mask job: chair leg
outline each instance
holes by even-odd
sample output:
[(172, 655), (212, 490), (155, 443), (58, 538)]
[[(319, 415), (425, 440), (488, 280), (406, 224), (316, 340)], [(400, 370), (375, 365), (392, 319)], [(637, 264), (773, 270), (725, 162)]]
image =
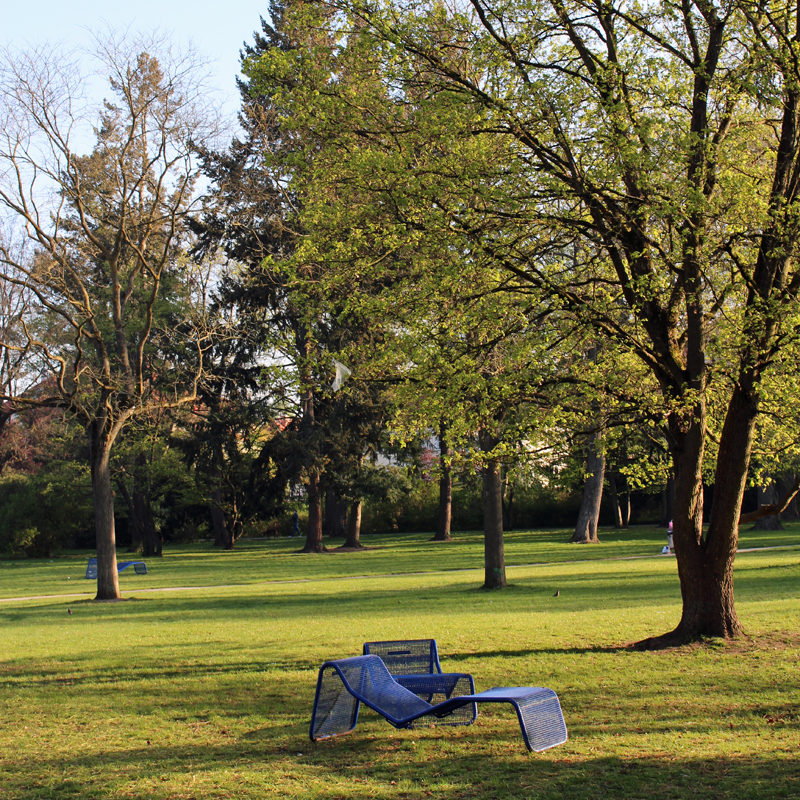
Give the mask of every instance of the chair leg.
[(537, 753), (567, 742), (567, 732), (557, 695), (550, 689), (540, 689), (527, 697), (509, 701), (515, 707), (526, 747)]
[(350, 732), (354, 729), (357, 723), (360, 701), (348, 692), (335, 668), (331, 667), (323, 667), (319, 673), (311, 720), (310, 737), (313, 741)]

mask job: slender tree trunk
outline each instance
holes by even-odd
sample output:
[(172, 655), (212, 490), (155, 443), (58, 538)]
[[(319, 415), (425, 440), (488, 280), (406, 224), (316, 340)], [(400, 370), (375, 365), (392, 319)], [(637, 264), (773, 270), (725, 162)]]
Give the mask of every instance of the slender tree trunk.
[(140, 545), (139, 552), (143, 552), (148, 556), (153, 554), (150, 551), (151, 544), (150, 539), (150, 527), (153, 523), (148, 517), (148, 512), (149, 508), (146, 499), (145, 493), (134, 477), (134, 486), (132, 498), (133, 509), (136, 522), (136, 526)]
[(323, 546), (322, 536), (322, 495), (319, 488), (320, 480), (319, 474), (316, 470), (312, 470), (308, 482), (307, 489), (309, 513), (306, 542), (302, 552), (309, 553), (323, 552), (327, 549)]
[(344, 546), (348, 548), (362, 548), (360, 537), (362, 509), (362, 504), (361, 499), (350, 503), (349, 517), (347, 531), (347, 538)]
[(503, 481), (502, 502), (503, 526), (503, 532), (512, 531), (514, 526), (514, 485), (507, 475)]
[[(496, 460), (489, 460), (483, 468), (483, 497), (485, 553), (485, 579), (484, 588), (490, 589), (501, 588), (507, 585), (505, 568), (503, 530), (502, 519), (502, 483), (500, 463)], [(484, 432), (481, 436), (481, 448), (488, 453), (498, 444), (500, 440)]]
[[(774, 480), (769, 479), (765, 485), (757, 487), (757, 504), (758, 508), (764, 505), (771, 505), (777, 503), (779, 499)], [(764, 530), (769, 531), (782, 530), (783, 526), (778, 515), (761, 516), (753, 525), (753, 530)]]
[(334, 518), (338, 499), (335, 492), (329, 490), (325, 495), (323, 523), (323, 537), (333, 535), (334, 527)]
[(626, 482), (626, 488), (623, 500), (621, 506), (622, 528), (628, 528), (631, 517), (631, 500), (630, 489)]
[(228, 526), (230, 534), (229, 542), (225, 549), (233, 551), (235, 543), (243, 535), (243, 522), (239, 519), (237, 519), (233, 524)]
[(222, 501), (220, 489), (214, 489), (211, 494), (210, 513), (215, 536), (214, 546), (229, 550), (229, 544), (230, 534), (226, 522), (224, 513), (221, 507)]
[(611, 496), (611, 501), (615, 519), (614, 526), (617, 529), (625, 527), (623, 520), (622, 511), (619, 500), (614, 472), (611, 470), (608, 474), (608, 483)]
[(446, 438), (446, 425), (443, 421), (440, 426), (439, 444), (440, 448), (440, 458), (439, 499), (437, 529), (432, 541), (452, 541), (450, 530), (451, 526), (452, 504), (452, 474), (446, 458), (449, 454), (449, 449)]
[(570, 541), (574, 543), (595, 543), (599, 541), (597, 534), (598, 523), (603, 487), (605, 468), (605, 459), (599, 441), (599, 434), (595, 433), (590, 439), (587, 460), (587, 475), (583, 492), (583, 498), (575, 531)]
[(152, 450), (151, 458), (140, 474), (142, 484), (143, 510), (146, 523), (145, 529), (146, 533), (145, 547), (147, 556), (163, 557), (163, 539), (160, 532), (155, 523), (152, 507)]
[(91, 470), (97, 554), (97, 600), (120, 600), (119, 579), (117, 568), (113, 493), (110, 472), (110, 457), (111, 443), (96, 439), (90, 431)]
[(670, 521), (673, 521), (675, 502), (675, 479), (672, 471), (670, 471), (665, 488), (662, 492), (662, 511), (660, 527), (668, 528)]
[[(796, 477), (795, 473), (780, 475), (776, 480), (778, 496), (782, 498), (787, 494), (794, 483)], [(781, 515), (781, 519), (788, 521), (794, 521), (800, 518), (797, 507), (797, 499), (795, 496), (786, 509)]]
[[(308, 478), (306, 486), (309, 509), (306, 541), (301, 553), (317, 553), (327, 551), (322, 541), (323, 535), (323, 500), (320, 488), (320, 468), (311, 462), (308, 466)], [(302, 394), (302, 428), (309, 442), (314, 441), (315, 417), (315, 401), (312, 384), (307, 365), (303, 364), (301, 368), (301, 376), (306, 387)], [(303, 360), (309, 355), (309, 343), (306, 329), (301, 327), (297, 331), (297, 349)]]
[(142, 513), (146, 531), (145, 542), (145, 555), (148, 557), (162, 557), (163, 553), (163, 540), (156, 526), (152, 510), (151, 492), (148, 484), (141, 493)]
[(123, 479), (118, 478), (116, 482), (117, 487), (125, 500), (129, 514), (129, 522), (130, 544), (127, 551), (129, 553), (141, 553), (143, 548), (144, 535), (140, 520), (137, 513), (133, 498), (128, 490)]

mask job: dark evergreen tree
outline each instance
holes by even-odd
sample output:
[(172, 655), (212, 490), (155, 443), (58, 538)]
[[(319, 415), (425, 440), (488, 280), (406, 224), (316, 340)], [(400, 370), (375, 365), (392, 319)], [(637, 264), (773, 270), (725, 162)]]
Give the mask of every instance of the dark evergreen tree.
[[(204, 169), (214, 188), (212, 201), (193, 225), (200, 242), (197, 252), (204, 255), (219, 248), (235, 267), (220, 283), (216, 304), (217, 311), (236, 321), (234, 338), (245, 346), (236, 345), (238, 375), (212, 387), (204, 399), (209, 410), (208, 423), (225, 408), (229, 430), (231, 413), (255, 425), (257, 417), (290, 420), (262, 448), (254, 463), (250, 486), (277, 472), (280, 478), (275, 485), (303, 484), (310, 511), (304, 552), (323, 551), (323, 501), (326, 490), (336, 493), (350, 504), (351, 519), (356, 519), (362, 490), (357, 488), (364, 460), (377, 445), (386, 410), (379, 391), (364, 384), (336, 395), (329, 386), (333, 375), (333, 357), (356, 336), (367, 335), (369, 327), (364, 320), (338, 318), (335, 298), (330, 298), (329, 313), (308, 314), (307, 308), (321, 308), (299, 292), (282, 263), (294, 251), (300, 232), (296, 227), (297, 200), (288, 189), (290, 175), (274, 164), (287, 164), (286, 155), (309, 144), (290, 135), (281, 127), (275, 96), (281, 85), (255, 91), (246, 77), (237, 80), (242, 102), (239, 118), (243, 133), (224, 152), (202, 150)], [(282, 23), (285, 6), (279, 2), (270, 3), (270, 22), (261, 18), (261, 28), (241, 53), (243, 67), (275, 48), (285, 52), (300, 46), (285, 34)], [(311, 264), (309, 271), (322, 268)], [(249, 387), (244, 392), (240, 380)]]

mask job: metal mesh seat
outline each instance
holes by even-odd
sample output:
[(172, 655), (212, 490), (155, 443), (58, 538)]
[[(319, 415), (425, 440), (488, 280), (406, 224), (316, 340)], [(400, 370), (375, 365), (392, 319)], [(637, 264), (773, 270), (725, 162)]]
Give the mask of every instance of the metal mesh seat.
[(439, 674), (443, 672), (439, 659), (437, 644), (434, 639), (421, 639), (419, 640), (397, 640), (377, 642), (366, 642), (363, 647), (363, 655), (374, 654), (381, 658), (392, 676), (405, 675)]
[[(437, 704), (453, 697), (475, 694), (473, 676), (463, 673), (443, 673), (439, 658), (437, 643), (432, 639), (415, 640), (396, 640), (364, 643), (363, 650), (364, 655), (373, 654), (379, 656), (397, 682), (431, 704)], [(432, 720), (421, 720), (418, 724), (470, 725), (476, 720), (478, 713), (475, 703), (454, 710), (447, 718)]]
[(367, 705), (396, 727), (404, 729), (425, 718), (444, 718), (465, 706), (483, 702), (506, 702), (514, 705), (527, 749), (539, 752), (567, 741), (567, 732), (557, 695), (552, 690), (538, 687), (495, 688), (483, 693), (458, 696), (433, 705), (399, 684), (391, 675), (381, 659), (373, 654), (326, 662), (320, 669), (311, 720), (310, 737), (314, 741), (352, 731), (356, 726), (360, 703)]

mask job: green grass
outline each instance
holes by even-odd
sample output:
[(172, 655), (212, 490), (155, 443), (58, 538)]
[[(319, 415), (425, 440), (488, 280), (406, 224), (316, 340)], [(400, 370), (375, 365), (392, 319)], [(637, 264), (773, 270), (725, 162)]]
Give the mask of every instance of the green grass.
[[(482, 546), (479, 534), (459, 534), (454, 545), (431, 545), (422, 534), (368, 538), (377, 549), (358, 554), (297, 556), (290, 541), (249, 542), (233, 553), (218, 553), (205, 544), (170, 549), (162, 560), (148, 560), (148, 576), (120, 575), (127, 602), (108, 604), (66, 594), (90, 591), (83, 576), (86, 554), (72, 554), (46, 562), (0, 560), (0, 598), (58, 595), (62, 597), (0, 602), (0, 796), (5, 800), (140, 798), (419, 798), (786, 798), (800, 796), (800, 531), (772, 533), (743, 532), (741, 547), (778, 545), (791, 548), (740, 554), (736, 563), (737, 607), (748, 637), (733, 643), (709, 642), (654, 654), (631, 651), (627, 643), (673, 628), (681, 611), (674, 558), (658, 557), (663, 532), (639, 527), (623, 534), (604, 530), (601, 546), (569, 546), (564, 531), (518, 532), (506, 536), (509, 589), (499, 592), (480, 591)], [(436, 637), (445, 669), (472, 672), (479, 690), (498, 685), (548, 685), (559, 693), (571, 738), (564, 747), (528, 755), (511, 709), (486, 705), (474, 726), (396, 731), (367, 710), (351, 735), (312, 745), (307, 733), (317, 667), (326, 658), (357, 654), (364, 640), (399, 637)], [(205, 587), (178, 591), (144, 591), (172, 587)]]

